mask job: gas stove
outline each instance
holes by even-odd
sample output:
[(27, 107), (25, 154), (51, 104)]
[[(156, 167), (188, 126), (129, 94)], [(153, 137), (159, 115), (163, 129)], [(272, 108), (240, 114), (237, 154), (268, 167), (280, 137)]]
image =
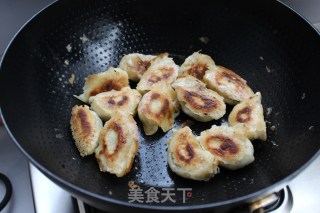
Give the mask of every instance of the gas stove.
[[(63, 213), (82, 212), (103, 212), (87, 205), (80, 200), (75, 199), (66, 191), (55, 184), (45, 176), (23, 156), (7, 133), (4, 127), (0, 125), (0, 173), (4, 174), (10, 180), (12, 187), (12, 194), (8, 203), (1, 213), (40, 212), (58, 212)], [(286, 212), (299, 213), (301, 212), (316, 213), (320, 212), (320, 207), (319, 203), (320, 197), (320, 157), (318, 157), (310, 166), (292, 181), (283, 189), (270, 195), (264, 200), (267, 204), (262, 203), (269, 212), (278, 213)], [(42, 8), (53, 1), (51, 0), (30, 0), (26, 1), (20, 0), (13, 1), (9, 0), (0, 0), (0, 25), (7, 31), (2, 31), (0, 35), (0, 58), (3, 53), (10, 39), (23, 23)], [(314, 0), (283, 0), (283, 2), (288, 4), (298, 11), (308, 19), (320, 30), (320, 13), (318, 13), (320, 6), (320, 1)], [(0, 181), (0, 201), (5, 196), (5, 187), (2, 181)]]

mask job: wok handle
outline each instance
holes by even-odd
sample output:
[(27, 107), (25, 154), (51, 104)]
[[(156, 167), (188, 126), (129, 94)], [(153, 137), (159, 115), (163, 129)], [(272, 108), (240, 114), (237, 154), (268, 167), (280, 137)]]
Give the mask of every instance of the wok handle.
[(278, 193), (273, 193), (271, 194), (266, 196), (256, 201), (249, 205), (250, 212), (255, 213), (261, 213), (268, 212), (268, 209), (272, 208), (278, 204), (280, 198)]
[(4, 183), (5, 187), (5, 195), (4, 197), (0, 203), (0, 212), (2, 211), (5, 206), (6, 206), (10, 199), (12, 194), (12, 185), (9, 179), (4, 174), (0, 173), (0, 180)]
[(279, 206), (279, 204), (281, 201), (281, 192), (275, 192), (259, 199), (251, 203), (243, 205), (241, 205), (238, 207), (231, 209), (232, 210), (227, 213), (263, 213), (271, 211), (275, 209)]

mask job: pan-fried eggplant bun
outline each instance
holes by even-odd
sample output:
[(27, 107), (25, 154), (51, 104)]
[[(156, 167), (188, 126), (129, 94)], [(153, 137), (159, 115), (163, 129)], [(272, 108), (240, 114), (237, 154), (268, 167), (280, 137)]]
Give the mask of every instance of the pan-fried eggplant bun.
[(129, 85), (128, 76), (127, 72), (124, 71), (118, 68), (116, 68), (110, 67), (107, 71), (95, 74), (89, 75), (86, 79), (85, 84), (83, 88), (83, 94), (82, 94), (78, 96), (74, 96), (76, 97), (82, 101), (88, 103), (89, 98), (103, 92), (114, 90), (120, 90), (124, 87), (130, 86)]
[(95, 151), (95, 155), (99, 165), (100, 171), (104, 172), (108, 172), (114, 174), (118, 177), (122, 177), (130, 171), (136, 154), (138, 149), (138, 141), (139, 137), (137, 124), (131, 115), (123, 115), (119, 113), (114, 115), (110, 120), (106, 122), (101, 132), (99, 139), (99, 145)]
[(218, 172), (217, 161), (215, 157), (209, 152), (203, 149), (199, 143), (189, 127), (185, 127), (174, 132), (172, 136), (168, 142), (168, 163), (171, 170), (178, 175), (185, 178), (189, 179), (207, 181), (212, 177)]
[(84, 156), (92, 154), (98, 145), (98, 140), (100, 132), (103, 126), (102, 122), (96, 113), (90, 110), (88, 106), (77, 106), (77, 105), (72, 108), (70, 124), (71, 124), (71, 129), (73, 137), (75, 141), (76, 146), (79, 151), (81, 156)]
[(239, 129), (245, 133), (248, 138), (252, 140), (254, 139), (258, 139), (266, 141), (267, 137), (266, 130), (266, 124), (264, 118), (263, 112), (263, 108), (261, 102), (261, 95), (258, 91), (255, 95), (246, 100), (241, 102), (235, 106), (229, 115), (228, 121), (230, 126), (234, 126), (234, 127)]
[(157, 56), (149, 55), (145, 55), (137, 53), (133, 53), (131, 54), (125, 55), (121, 60), (119, 64), (119, 68), (127, 72), (130, 80), (135, 81), (139, 81), (144, 73), (145, 73), (150, 66), (151, 64), (151, 60)]
[(205, 83), (207, 84), (207, 87), (215, 91), (225, 98), (225, 102), (233, 105), (250, 97), (254, 95), (253, 91), (252, 90), (247, 84), (245, 80), (238, 75), (232, 71), (228, 69), (221, 66), (216, 66), (216, 68), (211, 70), (207, 71), (203, 78)]
[(112, 91), (100, 93), (95, 96), (90, 97), (89, 102), (91, 105), (91, 109), (97, 113), (101, 119), (106, 120), (110, 119), (116, 112), (121, 112), (119, 113), (126, 114), (135, 115), (136, 111), (137, 111), (137, 107), (141, 99), (141, 94), (136, 90), (128, 88), (130, 87), (127, 87), (123, 88), (119, 91), (112, 90)]
[(142, 94), (144, 94), (151, 89), (152, 85), (154, 85), (163, 82), (170, 84), (175, 80), (178, 74), (178, 70), (179, 68), (174, 62), (171, 58), (168, 57), (168, 53), (163, 53), (151, 60), (151, 64), (147, 71), (144, 74), (139, 82), (137, 86), (137, 90)]
[(211, 57), (207, 55), (199, 53), (200, 52), (196, 52), (194, 53), (185, 59), (184, 63), (180, 66), (179, 71), (179, 76), (191, 75), (192, 76), (200, 80), (202, 80), (205, 73), (208, 70), (214, 69), (216, 65), (215, 64), (215, 63)]
[(144, 131), (146, 135), (151, 135), (157, 132), (159, 126), (165, 133), (173, 127), (175, 118), (179, 113), (179, 105), (174, 91), (169, 84), (162, 83), (152, 86), (151, 90), (143, 96), (139, 104), (138, 109), (138, 115), (143, 124)]
[(241, 168), (253, 162), (254, 160), (254, 150), (250, 140), (242, 133), (238, 131), (231, 127), (225, 126), (218, 126), (212, 125), (211, 129), (203, 131), (198, 138), (202, 147), (207, 150), (217, 158), (220, 166), (227, 168), (232, 170)]
[(178, 99), (183, 111), (188, 115), (196, 120), (204, 122), (212, 120), (221, 118), (225, 114), (226, 110), (226, 106), (221, 96), (215, 92), (211, 90), (206, 88), (204, 83), (197, 79), (189, 75), (184, 77), (178, 78), (172, 85), (176, 92)]

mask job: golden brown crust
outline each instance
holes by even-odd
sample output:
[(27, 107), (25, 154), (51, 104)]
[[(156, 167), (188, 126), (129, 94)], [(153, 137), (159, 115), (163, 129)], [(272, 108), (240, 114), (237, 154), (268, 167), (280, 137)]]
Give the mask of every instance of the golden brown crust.
[(264, 120), (263, 109), (261, 102), (261, 95), (258, 91), (255, 95), (241, 102), (235, 106), (229, 115), (228, 120), (229, 124), (239, 129), (245, 133), (249, 139), (260, 139), (265, 141), (267, 139), (266, 130), (266, 125)]
[(196, 180), (208, 180), (217, 173), (217, 162), (213, 155), (212, 155), (207, 151), (202, 148), (196, 138), (191, 131), (190, 127), (185, 127), (180, 129), (173, 133), (173, 136), (169, 139), (168, 144), (168, 162), (170, 167), (174, 172), (183, 177)]
[(172, 75), (174, 73), (174, 69), (173, 67), (169, 67), (163, 66), (158, 68), (159, 72), (155, 72), (151, 73), (150, 74), (147, 78), (147, 84), (150, 86), (160, 81), (168, 81), (168, 80)]
[(175, 89), (177, 96), (183, 111), (190, 116), (199, 121), (203, 121), (203, 122), (221, 118), (225, 114), (226, 106), (221, 96), (215, 92), (206, 88), (204, 84), (199, 80), (190, 75), (182, 78), (177, 79), (173, 84), (173, 88)]
[[(228, 158), (228, 156), (236, 156), (240, 152), (240, 148), (233, 140), (233, 139), (223, 134), (218, 134), (214, 135), (211, 135), (205, 139), (202, 143), (203, 146), (214, 155), (218, 155), (225, 158)], [(216, 145), (215, 146), (211, 146), (211, 143), (216, 143)]]
[(250, 97), (254, 94), (250, 87), (249, 87), (244, 79), (243, 79), (237, 74), (229, 69), (226, 68), (221, 66), (216, 66), (216, 68), (212, 70), (207, 71), (203, 79), (209, 88), (215, 91), (225, 98), (225, 102), (233, 105), (240, 101), (242, 101)]
[(119, 91), (114, 91), (104, 92), (92, 97), (90, 97), (89, 102), (91, 104), (91, 108), (104, 120), (106, 120), (110, 119), (113, 115), (115, 113), (119, 112), (123, 114), (128, 114), (135, 115), (137, 108), (138, 105), (141, 99), (141, 94), (136, 90), (131, 89), (127, 87), (123, 88)]
[[(90, 91), (89, 96), (93, 96), (100, 93), (109, 91), (114, 90), (120, 91), (123, 87), (128, 86), (127, 82), (128, 82), (125, 76), (121, 76), (121, 77), (115, 80), (113, 79), (107, 79), (100, 85), (94, 88)], [(91, 77), (93, 76), (89, 76), (88, 78), (88, 82), (90, 83), (92, 78)]]
[[(170, 119), (173, 117), (173, 107), (170, 107), (170, 103), (167, 97), (163, 94), (162, 94), (155, 92), (151, 92), (150, 98), (149, 100), (149, 104), (142, 108), (142, 113), (146, 116), (152, 117), (158, 124), (162, 121), (161, 120), (165, 118)], [(160, 102), (159, 107), (155, 108), (152, 107), (152, 103), (157, 102), (155, 101)]]
[(202, 161), (201, 157), (197, 156), (195, 152), (195, 149), (199, 149), (201, 148), (199, 144), (196, 140), (195, 137), (190, 135), (190, 131), (184, 131), (179, 134), (175, 140), (177, 140), (173, 148), (173, 157), (176, 161), (175, 162), (181, 166), (194, 167), (201, 163)]
[(77, 126), (78, 124), (80, 130), (81, 129), (82, 131), (82, 135), (86, 138), (90, 137), (93, 130), (93, 124), (92, 120), (89, 119), (90, 115), (87, 114), (91, 112), (88, 112), (82, 108), (75, 112), (75, 118), (74, 120)]
[(110, 151), (109, 151), (107, 147), (108, 145), (108, 138), (105, 137), (107, 131), (103, 131), (101, 134), (101, 138), (102, 138), (101, 142), (102, 144), (102, 148), (98, 154), (99, 155), (104, 155), (109, 162), (113, 162), (115, 158), (117, 158), (121, 149), (121, 148), (127, 141), (124, 135), (123, 128), (121, 127), (121, 123), (117, 123), (116, 121), (111, 121), (106, 128), (111, 129), (116, 133), (117, 137), (116, 146), (114, 150)]
[(181, 99), (185, 101), (185, 102), (189, 104), (190, 108), (192, 108), (196, 110), (200, 110), (205, 113), (207, 113), (215, 111), (216, 109), (221, 107), (221, 102), (218, 101), (218, 100), (208, 96), (207, 95), (191, 91), (185, 90), (178, 88), (177, 89), (179, 94), (183, 93), (182, 94), (182, 98)]
[(128, 98), (129, 100), (128, 96), (124, 95), (123, 95), (120, 101), (115, 101), (113, 97), (111, 97), (111, 98), (107, 100), (108, 105), (119, 106), (119, 107), (125, 105), (127, 102), (128, 104)]
[(139, 74), (142, 75), (146, 72), (149, 67), (150, 67), (151, 63), (150, 61), (143, 61), (143, 60), (139, 58), (137, 61), (137, 64), (136, 69)]
[(179, 68), (174, 62), (171, 58), (168, 57), (168, 53), (162, 53), (156, 57), (151, 60), (151, 64), (146, 72), (145, 72), (137, 86), (137, 90), (141, 93), (143, 94), (150, 90), (152, 86), (156, 84), (161, 83), (171, 84), (176, 78), (178, 74), (178, 70)]
[(124, 70), (128, 73), (129, 79), (133, 81), (139, 81), (145, 72), (147, 71), (151, 64), (151, 60), (157, 56), (149, 55), (145, 55), (137, 53), (133, 53), (131, 54), (125, 55), (121, 60), (118, 67)]
[(99, 145), (95, 152), (96, 153), (96, 157), (100, 167), (100, 170), (104, 172), (107, 171), (113, 174), (115, 174), (119, 177), (123, 176), (129, 172), (132, 166), (138, 147), (138, 129), (136, 123), (133, 118), (129, 115), (117, 114), (109, 120), (104, 126), (99, 138)]
[(92, 137), (94, 129), (94, 121), (90, 111), (88, 107), (86, 106), (76, 106), (72, 108), (71, 119), (71, 123), (73, 132), (77, 135), (75, 136), (78, 137), (85, 141), (85, 143), (90, 143), (90, 141)]
[(198, 79), (202, 79), (205, 74), (205, 72), (209, 69), (207, 64), (199, 63), (192, 65), (192, 67), (186, 71), (186, 73), (195, 77)]
[(253, 162), (254, 160), (253, 151), (254, 153), (253, 147), (251, 143), (247, 137), (242, 133), (231, 127), (227, 126), (217, 126), (213, 125), (210, 129), (203, 131), (199, 137), (199, 140), (202, 147), (207, 150), (213, 155), (217, 157), (219, 165), (229, 169), (236, 169), (241, 168)]
[(97, 145), (98, 136), (102, 127), (102, 123), (98, 116), (86, 106), (74, 106), (72, 109), (71, 115), (71, 119), (70, 121), (72, 133), (76, 145), (82, 157), (93, 153), (94, 150)]
[(118, 91), (125, 87), (129, 87), (128, 75), (126, 72), (118, 68), (116, 68), (110, 67), (107, 71), (95, 74), (89, 75), (86, 80), (85, 84), (83, 88), (83, 92), (84, 93), (79, 96), (75, 96), (78, 98), (83, 101), (87, 103), (90, 97), (98, 94), (103, 92), (115, 90)]
[(236, 91), (240, 91), (245, 88), (247, 87), (246, 82), (238, 75), (234, 72), (226, 68), (221, 66), (217, 66), (217, 68), (221, 71), (219, 72), (218, 73), (216, 78), (218, 86), (219, 85), (224, 85), (225, 80), (226, 81), (231, 83), (232, 82), (235, 86), (236, 84)]
[(143, 96), (139, 104), (138, 109), (138, 115), (144, 126), (144, 130), (147, 135), (153, 135), (158, 129), (158, 125), (165, 132), (172, 128), (174, 123), (174, 118), (178, 115), (179, 111), (177, 105), (177, 101), (173, 89), (168, 84), (162, 84), (158, 86), (153, 86), (150, 91)]
[(181, 66), (179, 70), (179, 76), (183, 76), (190, 75), (200, 80), (202, 80), (204, 75), (206, 71), (214, 68), (215, 66), (215, 64), (211, 57), (207, 55), (199, 53), (200, 52), (195, 52), (187, 58), (186, 58), (184, 62)]
[(252, 107), (248, 106), (245, 107), (237, 112), (236, 117), (236, 121), (242, 123), (246, 123), (250, 121), (251, 119)]

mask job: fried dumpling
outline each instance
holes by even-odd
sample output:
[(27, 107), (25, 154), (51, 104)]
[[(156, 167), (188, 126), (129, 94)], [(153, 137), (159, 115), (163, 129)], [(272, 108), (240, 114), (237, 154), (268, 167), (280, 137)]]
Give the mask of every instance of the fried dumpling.
[(205, 73), (208, 70), (214, 69), (216, 65), (215, 64), (215, 63), (211, 57), (207, 55), (199, 53), (200, 52), (196, 52), (194, 53), (185, 59), (184, 63), (180, 66), (179, 71), (179, 76), (191, 75), (192, 76), (200, 80), (202, 80)]
[(203, 131), (198, 138), (202, 147), (207, 150), (217, 158), (220, 166), (227, 168), (232, 170), (241, 168), (253, 162), (254, 160), (254, 150), (250, 140), (242, 133), (238, 131), (231, 127), (225, 126), (220, 126), (212, 125), (211, 129)]
[(168, 142), (168, 164), (172, 171), (182, 177), (195, 180), (201, 180), (208, 181), (212, 177), (218, 172), (217, 161), (215, 157), (209, 152), (203, 149), (199, 143), (189, 127), (185, 127), (174, 132), (172, 136)]
[(205, 83), (207, 84), (207, 87), (215, 91), (224, 97), (226, 103), (231, 104), (233, 105), (250, 97), (254, 95), (253, 91), (252, 90), (247, 84), (245, 80), (238, 75), (232, 71), (228, 69), (221, 66), (216, 66), (216, 68), (211, 70), (207, 71), (203, 78)]
[(149, 55), (145, 55), (137, 53), (133, 53), (131, 54), (125, 55), (121, 60), (119, 64), (119, 68), (127, 72), (130, 80), (135, 81), (139, 81), (144, 73), (145, 73), (150, 66), (151, 64), (151, 60), (157, 56)]
[(114, 174), (118, 177), (122, 177), (129, 172), (131, 168), (136, 154), (138, 149), (138, 142), (139, 136), (137, 124), (131, 115), (123, 115), (117, 112), (110, 120), (106, 122), (101, 132), (99, 139), (99, 145), (95, 151), (95, 155), (99, 165), (100, 171), (104, 172), (108, 172)]
[(172, 85), (176, 92), (178, 99), (183, 111), (188, 115), (196, 120), (204, 122), (212, 120), (221, 118), (225, 114), (226, 110), (226, 106), (221, 96), (215, 92), (211, 90), (206, 88), (204, 83), (192, 76), (189, 75), (184, 77), (178, 78)]
[(103, 92), (114, 90), (120, 90), (124, 87), (130, 86), (129, 85), (128, 76), (127, 72), (124, 71), (118, 68), (116, 68), (110, 67), (107, 71), (95, 74), (89, 75), (86, 79), (85, 84), (83, 88), (83, 94), (82, 94), (78, 96), (74, 96), (76, 97), (82, 101), (88, 103), (89, 98)]
[(92, 154), (98, 145), (98, 140), (100, 132), (103, 126), (102, 122), (96, 113), (90, 110), (88, 106), (77, 106), (77, 105), (72, 108), (70, 124), (71, 124), (71, 129), (73, 137), (75, 141), (76, 146), (79, 151), (81, 156), (84, 156)]
[(154, 85), (163, 82), (170, 84), (175, 80), (178, 74), (178, 69), (180, 68), (174, 63), (173, 59), (168, 57), (168, 53), (163, 53), (151, 60), (151, 64), (147, 71), (146, 71), (137, 85), (137, 90), (142, 94), (143, 94), (150, 90), (152, 85)]
[(152, 86), (150, 91), (143, 96), (139, 104), (138, 109), (138, 115), (143, 124), (144, 131), (146, 135), (151, 135), (157, 132), (159, 126), (165, 133), (173, 127), (175, 118), (179, 113), (179, 105), (174, 91), (171, 86), (163, 83), (156, 85)]
[(129, 87), (125, 87), (118, 91), (113, 90), (111, 91), (100, 93), (95, 96), (93, 96), (89, 98), (89, 102), (91, 105), (91, 109), (97, 113), (101, 119), (106, 120), (110, 119), (116, 112), (121, 112), (119, 113), (126, 114), (135, 115), (137, 108), (142, 96), (141, 95), (138, 91), (134, 89), (130, 89)]
[(248, 99), (241, 102), (235, 106), (229, 115), (228, 121), (230, 126), (235, 126), (233, 127), (238, 128), (245, 133), (247, 137), (251, 140), (256, 139), (260, 139), (266, 141), (267, 137), (266, 130), (266, 124), (264, 118), (263, 111), (263, 107), (261, 103), (261, 93), (257, 92), (256, 94)]

